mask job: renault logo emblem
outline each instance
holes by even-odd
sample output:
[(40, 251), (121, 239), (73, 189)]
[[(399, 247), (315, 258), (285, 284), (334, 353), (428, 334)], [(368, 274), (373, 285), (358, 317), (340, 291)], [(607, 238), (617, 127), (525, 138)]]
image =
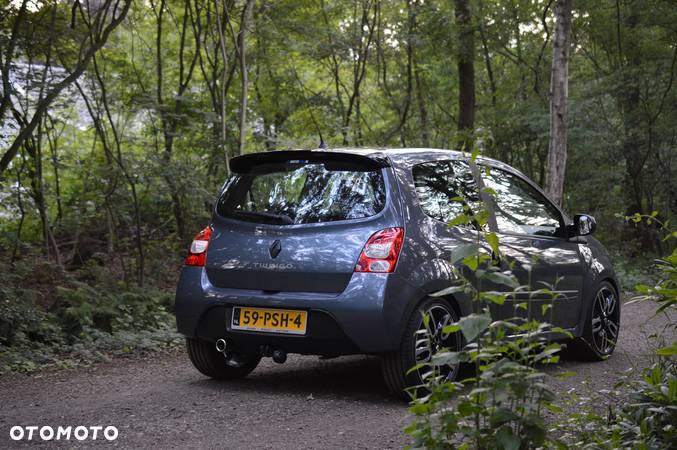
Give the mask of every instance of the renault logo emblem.
[(282, 249), (281, 243), (279, 239), (276, 239), (271, 245), (269, 248), (269, 253), (271, 257), (271, 258), (275, 258), (278, 256)]

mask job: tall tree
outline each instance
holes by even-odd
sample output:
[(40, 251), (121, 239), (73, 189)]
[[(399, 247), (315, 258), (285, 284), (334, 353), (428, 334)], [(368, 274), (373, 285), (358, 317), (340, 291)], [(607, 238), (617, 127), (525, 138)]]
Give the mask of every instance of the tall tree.
[[(170, 78), (165, 70), (166, 53), (164, 46), (168, 40), (164, 33), (165, 17), (169, 16), (170, 21), (176, 21), (175, 14), (166, 0), (160, 0), (157, 4), (150, 2), (156, 17), (155, 49), (156, 53), (156, 102), (161, 124), (164, 146), (162, 158), (165, 166), (164, 178), (169, 191), (178, 235), (183, 239), (187, 236), (182, 197), (182, 190), (172, 171), (173, 158), (175, 140), (180, 134), (180, 127), (187, 118), (186, 112), (188, 100), (187, 96), (193, 77), (200, 52), (201, 39), (200, 29), (193, 26), (192, 22), (194, 14), (199, 14), (197, 2), (195, 12), (190, 1), (185, 1), (180, 25), (178, 29), (178, 67), (176, 85), (169, 96), (164, 87), (170, 82), (165, 78)], [(192, 56), (190, 52), (191, 48), (189, 41), (191, 34), (194, 42)], [(177, 66), (176, 62), (172, 59), (170, 67)], [(171, 35), (176, 32), (171, 29)]]
[(459, 110), (458, 115), (458, 127), (461, 147), (466, 151), (472, 146), (475, 116), (475, 76), (474, 67), (475, 45), (473, 28), (469, 0), (455, 0), (455, 19), (458, 30), (458, 72), (459, 80), (458, 103)]
[(562, 205), (563, 189), (567, 157), (567, 109), (568, 87), (568, 71), (571, 24), (572, 0), (558, 0), (555, 9), (556, 23), (553, 42), (553, 53), (551, 73), (550, 106), (550, 134), (546, 180), (546, 191), (557, 204)]
[[(81, 41), (77, 43), (79, 47), (78, 58), (72, 69), (68, 68), (68, 75), (44, 89), (44, 93), (35, 106), (32, 116), (22, 125), (19, 133), (0, 159), (0, 175), (5, 171), (21, 147), (33, 134), (51, 105), (61, 93), (65, 89), (70, 86), (83, 74), (95, 53), (103, 47), (111, 34), (123, 21), (131, 5), (131, 0), (119, 1), (105, 0), (95, 9), (85, 9), (77, 0), (73, 5), (71, 28), (76, 28), (76, 23), (83, 23), (86, 30)], [(3, 67), (3, 85), (5, 79), (9, 79), (9, 75), (5, 76), (9, 71), (12, 49), (8, 48)], [(11, 106), (10, 90), (5, 89), (2, 98), (2, 107)], [(23, 2), (15, 24), (20, 21), (25, 10), (25, 4)], [(59, 7), (56, 1), (51, 7), (55, 9)], [(52, 63), (46, 61), (47, 67)]]
[(241, 81), (240, 119), (239, 140), (238, 154), (244, 153), (246, 138), (247, 96), (248, 98), (248, 77), (246, 55), (247, 48), (246, 44), (247, 32), (248, 34), (254, 4), (254, 0), (247, 0), (243, 9), (240, 25), (240, 31), (237, 39)]

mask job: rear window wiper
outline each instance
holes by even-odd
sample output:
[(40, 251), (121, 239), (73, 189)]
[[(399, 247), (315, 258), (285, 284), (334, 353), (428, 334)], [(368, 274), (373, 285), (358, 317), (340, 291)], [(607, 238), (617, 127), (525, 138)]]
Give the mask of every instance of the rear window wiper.
[(250, 211), (236, 210), (231, 212), (233, 215), (240, 216), (247, 219), (252, 220), (261, 219), (265, 219), (274, 223), (285, 224), (294, 224), (293, 219), (289, 216), (285, 214), (279, 214), (270, 212), (260, 211)]

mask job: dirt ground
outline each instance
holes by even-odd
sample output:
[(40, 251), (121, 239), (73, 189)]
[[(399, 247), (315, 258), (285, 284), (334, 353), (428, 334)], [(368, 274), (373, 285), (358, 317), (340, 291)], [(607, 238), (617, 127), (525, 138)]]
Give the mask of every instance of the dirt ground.
[[(24, 448), (47, 447), (88, 448), (92, 446), (115, 446), (123, 448), (373, 448), (402, 448), (409, 442), (402, 429), (410, 420), (406, 404), (390, 398), (381, 379), (378, 359), (373, 357), (345, 357), (322, 361), (317, 358), (291, 355), (283, 366), (266, 359), (247, 379), (231, 382), (219, 382), (206, 379), (195, 370), (184, 353), (118, 359), (86, 369), (74, 369), (0, 378), (0, 448)], [(565, 399), (573, 390), (584, 397), (610, 388), (626, 369), (640, 366), (647, 360), (651, 345), (647, 337), (665, 323), (664, 317), (653, 317), (653, 304), (624, 304), (620, 338), (615, 355), (607, 361), (595, 363), (566, 360), (550, 373), (560, 370), (575, 371), (578, 375), (568, 378), (552, 378), (551, 384)], [(13, 425), (62, 426), (117, 426), (119, 438), (111, 443), (103, 439), (83, 441), (11, 441), (9, 432)]]

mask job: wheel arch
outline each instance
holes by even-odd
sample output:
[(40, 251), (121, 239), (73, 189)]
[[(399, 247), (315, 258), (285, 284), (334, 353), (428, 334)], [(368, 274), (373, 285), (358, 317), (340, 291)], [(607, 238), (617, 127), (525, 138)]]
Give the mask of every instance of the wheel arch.
[[(426, 300), (430, 298), (435, 298), (430, 295), (442, 289), (441, 288), (425, 290), (419, 295), (409, 302), (403, 316), (402, 320), (403, 326), (401, 327), (397, 342), (401, 344), (405, 331), (407, 322), (416, 309)], [(470, 299), (465, 300), (455, 295), (450, 294), (445, 296), (440, 297), (449, 303), (459, 318), (469, 315), (472, 311)]]
[(618, 281), (612, 276), (608, 274), (606, 276), (601, 278), (599, 283), (605, 282), (605, 281), (610, 283), (616, 292), (616, 296), (617, 295), (619, 299), (619, 303), (620, 303), (621, 297), (620, 287)]

